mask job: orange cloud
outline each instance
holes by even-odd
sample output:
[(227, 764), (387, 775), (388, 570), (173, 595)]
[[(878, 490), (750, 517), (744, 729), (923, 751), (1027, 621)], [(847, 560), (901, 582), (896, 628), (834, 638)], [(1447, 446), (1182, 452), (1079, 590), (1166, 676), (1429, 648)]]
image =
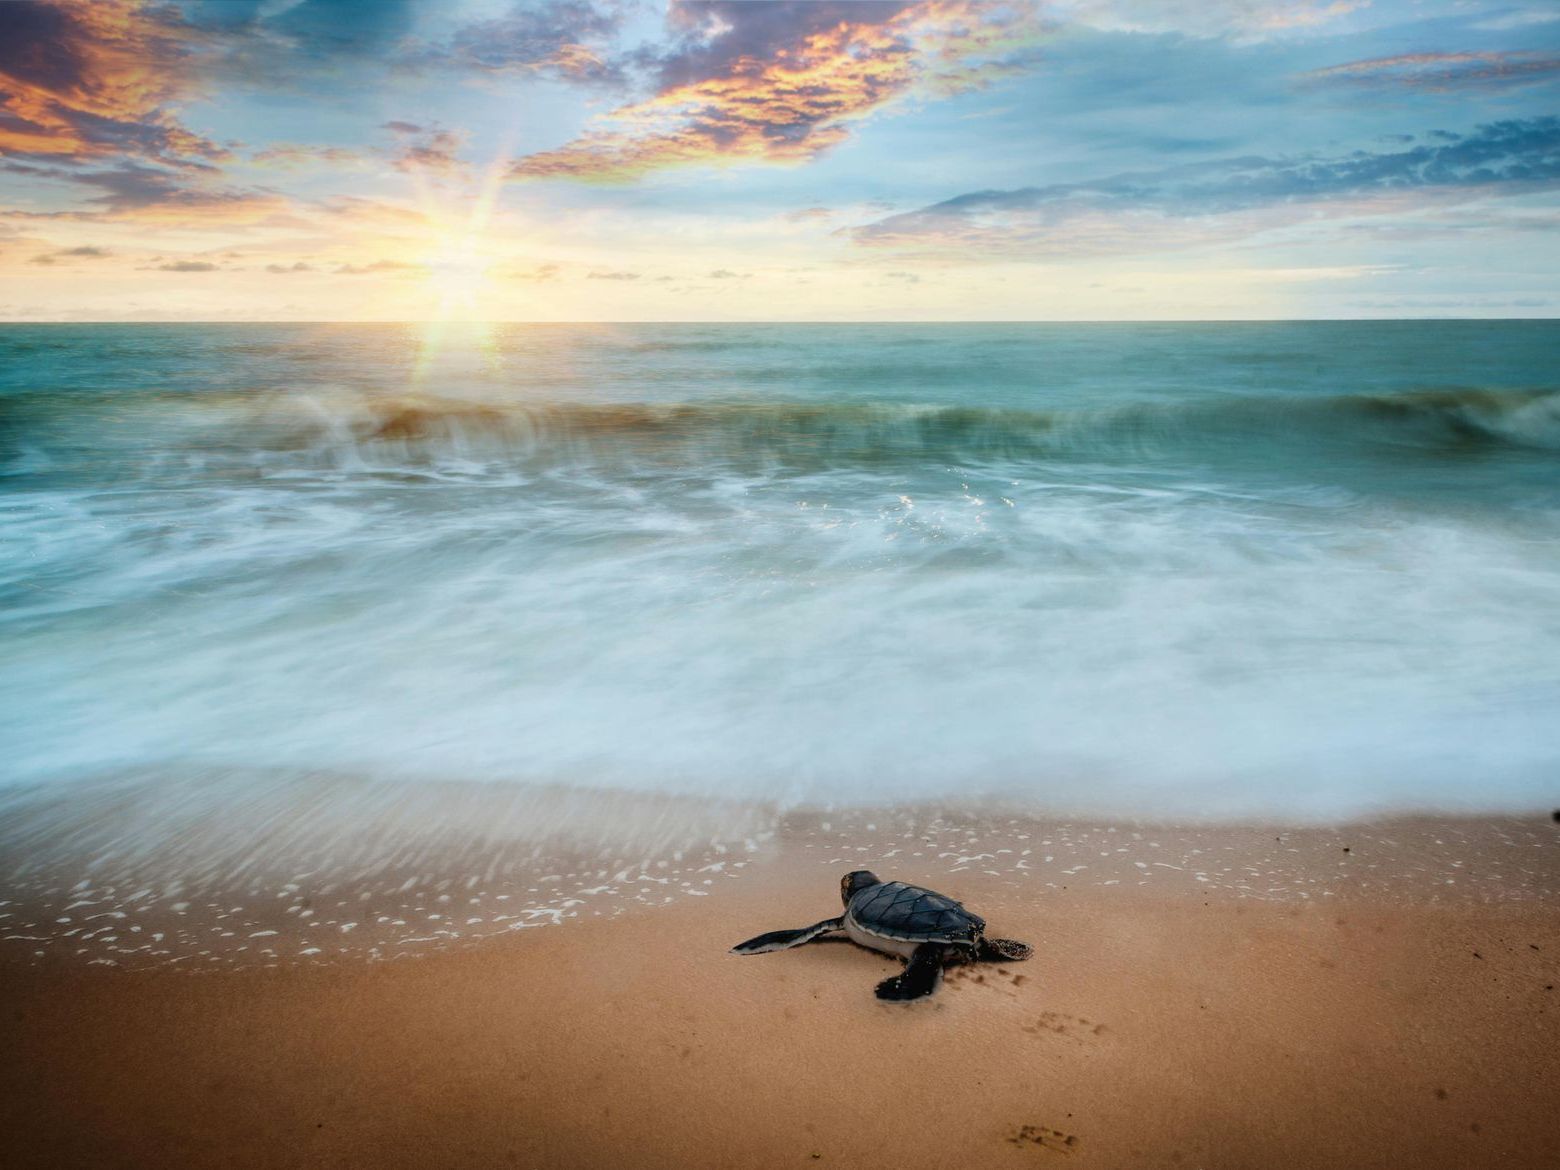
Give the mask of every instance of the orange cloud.
[(680, 165), (742, 161), (793, 163), (811, 159), (848, 138), (850, 124), (917, 90), (942, 94), (969, 88), (1017, 67), (1010, 54), (1036, 39), (1040, 27), (1033, 8), (963, 0), (924, 0), (920, 3), (796, 6), (791, 29), (762, 29), (743, 40), (744, 5), (683, 6), (682, 11), (707, 12), (712, 16), (709, 47), (731, 38), (745, 49), (725, 56), (701, 46), (704, 54), (688, 53), (693, 68), (706, 63), (705, 75), (681, 79), (690, 62), (671, 61), (663, 71), (679, 78), (645, 101), (620, 107), (602, 119), (604, 125), (559, 148), (515, 161), (509, 173), (516, 178), (565, 177), (606, 182), (629, 181), (653, 170)]
[(189, 71), (183, 67), (193, 48), (183, 24), (169, 9), (128, 0), (42, 0), (0, 5), (0, 154), (84, 160), (127, 154), (165, 161), (222, 158), (223, 147), (181, 126), (168, 107), (189, 94)]

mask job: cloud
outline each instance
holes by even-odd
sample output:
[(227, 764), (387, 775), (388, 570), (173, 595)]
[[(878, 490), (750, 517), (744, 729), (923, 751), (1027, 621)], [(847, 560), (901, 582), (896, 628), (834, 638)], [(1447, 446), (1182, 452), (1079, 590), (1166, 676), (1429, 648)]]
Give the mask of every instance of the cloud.
[(494, 74), (551, 76), (578, 82), (617, 82), (623, 80), (622, 66), (611, 58), (607, 43), (618, 33), (624, 15), (620, 4), (590, 3), (585, 0), (546, 0), (542, 2), (518, 3), (501, 16), (468, 24), (456, 30), (447, 43), (420, 56), (419, 63), (450, 66)]
[(709, 279), (748, 279), (753, 275), (750, 273), (740, 273), (724, 268), (711, 271), (707, 274)]
[(121, 165), (95, 169), (45, 168), (8, 164), (10, 169), (85, 186), (101, 193), (88, 200), (89, 210), (52, 213), (63, 218), (124, 218), (172, 220), (196, 226), (208, 221), (251, 222), (271, 214), (285, 206), (283, 199), (270, 193), (213, 184), (210, 172), (181, 170), (128, 162)]
[(219, 266), (213, 262), (184, 260), (164, 263), (155, 266), (156, 270), (183, 273), (208, 272), (219, 270)]
[(631, 281), (640, 279), (642, 274), (637, 272), (617, 271), (592, 271), (587, 274), (587, 279), (623, 281)]
[(365, 265), (341, 264), (334, 270), (337, 275), (365, 275), (384, 272), (402, 271), (409, 272), (426, 270), (425, 266), (421, 265), (385, 259), (381, 259)]
[(309, 264), (302, 261), (296, 261), (291, 266), (278, 263), (266, 264), (265, 271), (275, 274), (289, 274), (301, 272), (311, 272), (316, 270)]
[(464, 144), (465, 134), (437, 126), (423, 126), (399, 120), (385, 123), (382, 128), (390, 131), (399, 141), (391, 156), (391, 166), (404, 173), (430, 172), (439, 175), (448, 175), (466, 171), (466, 166), (456, 155)]
[(617, 108), (572, 142), (516, 160), (509, 173), (516, 178), (558, 177), (621, 183), (665, 167), (733, 162), (797, 163), (809, 160), (849, 138), (850, 124), (914, 93), (937, 95), (967, 89), (1021, 69), (1040, 26), (1036, 8), (977, 0), (860, 0), (853, 2), (695, 0), (673, 5), (668, 15), (678, 36), (669, 52), (640, 54), (637, 63), (654, 74), (656, 91), (647, 99)]
[(492, 270), (492, 275), (502, 279), (529, 281), (549, 281), (559, 278), (561, 267), (555, 263), (545, 263), (529, 267), (511, 266), (502, 266)]
[(0, 154), (62, 161), (99, 159), (124, 155), (170, 163), (224, 158), (226, 149), (184, 127), (170, 110), (195, 91), (188, 65), (196, 49), (178, 12), (165, 5), (144, 6), (131, 0), (32, 0), (0, 4)]
[(834, 213), (831, 209), (819, 206), (815, 206), (786, 212), (782, 218), (789, 222), (802, 222), (828, 219), (832, 217)]
[(336, 167), (359, 166), (375, 158), (370, 151), (347, 147), (284, 143), (274, 144), (253, 153), (249, 158), (253, 163), (284, 168), (293, 168), (317, 165)]
[[(573, 82), (616, 82), (623, 78), (610, 46), (634, 0), (516, 0), (504, 13), (458, 23), (460, 5), (444, 0), (185, 0), (185, 20), (206, 49), (201, 62), (206, 73), (243, 81), (254, 88), (313, 92), (326, 77), (360, 87), (367, 72), (403, 76), (421, 73), (502, 77), (529, 76)], [(453, 25), (453, 31), (432, 33), (429, 28)]]
[(1560, 11), (1549, 9), (1509, 9), (1470, 25), (1473, 29), (1502, 31), (1550, 23), (1560, 22)]
[(290, 206), (285, 198), (272, 192), (221, 185), (210, 170), (173, 169), (130, 162), (108, 167), (41, 166), (0, 158), (0, 170), (52, 181), (63, 182), (97, 191), (83, 206), (52, 211), (25, 211), (11, 207), (0, 213), (11, 218), (63, 220), (164, 222), (172, 226), (198, 229), (220, 224), (244, 224), (269, 220)]
[(105, 258), (113, 254), (107, 249), (95, 246), (85, 245), (53, 251), (33, 256), (29, 262), (36, 265), (50, 266), (55, 264), (61, 259), (94, 259)]
[(0, 4), (0, 167), (13, 172), (83, 186), (95, 192), (82, 208), (35, 213), (55, 219), (164, 219), (190, 223), (251, 221), (273, 213), (285, 202), (272, 193), (223, 186), (217, 164), (231, 158), (231, 149), (186, 128), (175, 113), (180, 105), (204, 95), (199, 66), (211, 49), (209, 35), (187, 19), (189, 8), (137, 0), (33, 0)]
[(416, 19), (417, 0), (300, 0), (278, 3), (261, 0), (186, 3), (182, 9), (185, 24), (204, 49), (201, 63), (204, 71), (269, 89), (296, 87), (298, 82), (367, 63), (373, 66), (393, 65), (403, 60)]
[(1238, 235), (1313, 216), (1411, 209), (1431, 199), (1472, 199), (1486, 194), (1547, 189), (1560, 185), (1560, 118), (1550, 116), (1485, 124), (1467, 135), (1435, 130), (1404, 150), (1372, 153), (1363, 150), (1332, 157), (1241, 157), (1118, 175), (1089, 182), (973, 192), (850, 230), (845, 234), (864, 246), (937, 251), (1000, 252), (1020, 248), (1038, 254), (1075, 255), (1187, 246), (1218, 236)]
[(310, 144), (276, 143), (254, 153), (250, 159), (254, 163), (285, 168), (323, 165), (329, 167), (359, 167), (367, 164), (384, 163), (403, 173), (430, 172), (442, 175), (464, 172), (468, 167), (457, 155), (466, 142), (466, 134), (436, 124), (426, 126), (404, 120), (391, 120), (381, 124), (379, 128), (390, 133), (393, 145), (350, 147)]
[(1488, 89), (1504, 88), (1545, 81), (1560, 74), (1560, 55), (1529, 51), (1504, 52), (1429, 52), (1399, 55), (1352, 62), (1312, 71), (1303, 76), (1313, 84), (1343, 84), (1364, 87), (1405, 87), (1441, 91), (1472, 87)]
[(289, 51), (317, 57), (379, 55), (402, 40), (412, 28), (415, 6), (414, 0), (300, 0), (296, 3), (281, 6), (259, 4), (246, 7), (263, 21), (266, 33), (288, 39)]
[(1168, 33), (1204, 38), (1223, 37), (1251, 41), (1318, 30), (1357, 11), (1369, 9), (1372, 0), (1050, 0), (1048, 11), (1058, 21), (1109, 31), (1153, 34)]
[(1359, 308), (1394, 311), (1394, 316), (1404, 309), (1421, 311), (1429, 309), (1468, 310), (1484, 310), (1514, 308), (1544, 308), (1556, 303), (1552, 298), (1529, 297), (1500, 300), (1484, 299), (1476, 296), (1451, 298), (1406, 296), (1392, 299), (1355, 299), (1348, 302), (1353, 306)]
[(373, 226), (396, 231), (426, 227), (429, 222), (428, 213), (375, 199), (351, 195), (339, 195), (326, 198), (319, 205), (319, 209), (328, 215), (358, 226)]
[(1514, 234), (1534, 234), (1555, 238), (1560, 231), (1560, 206), (1524, 206), (1519, 202), (1496, 206), (1486, 202), (1475, 205), (1464, 204), (1430, 208), (1410, 218), (1396, 219), (1377, 217), (1345, 225), (1341, 230), (1351, 236), (1383, 240), (1400, 243), (1455, 236), (1495, 237)]

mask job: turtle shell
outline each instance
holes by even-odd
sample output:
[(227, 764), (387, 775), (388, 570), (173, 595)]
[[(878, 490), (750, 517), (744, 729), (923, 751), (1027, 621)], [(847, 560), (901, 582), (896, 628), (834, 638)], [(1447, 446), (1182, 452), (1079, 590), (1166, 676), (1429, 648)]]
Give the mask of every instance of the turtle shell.
[(879, 884), (860, 891), (851, 901), (846, 914), (867, 931), (884, 937), (916, 942), (940, 942), (972, 944), (985, 928), (984, 920), (965, 909), (959, 902), (927, 889), (896, 881)]

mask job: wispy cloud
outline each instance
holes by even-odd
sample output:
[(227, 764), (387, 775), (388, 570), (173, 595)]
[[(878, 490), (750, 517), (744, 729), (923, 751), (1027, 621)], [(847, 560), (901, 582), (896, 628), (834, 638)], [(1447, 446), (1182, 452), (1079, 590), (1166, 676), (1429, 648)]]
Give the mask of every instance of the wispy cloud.
[(34, 255), (29, 262), (34, 265), (47, 266), (57, 265), (60, 261), (102, 259), (113, 255), (108, 249), (96, 246), (84, 245)]
[(318, 210), (340, 223), (395, 231), (424, 229), (430, 220), (427, 212), (395, 203), (356, 195), (340, 195), (329, 197), (320, 203)]
[(560, 177), (621, 183), (665, 167), (739, 161), (781, 163), (810, 160), (848, 138), (852, 123), (916, 91), (945, 92), (968, 88), (1017, 69), (1039, 30), (1037, 10), (1026, 4), (985, 3), (980, 0), (861, 0), (855, 3), (734, 2), (730, 0), (696, 0), (672, 6), (671, 18), (682, 32), (672, 50), (641, 59), (654, 69), (657, 87), (652, 97), (611, 111), (589, 132), (561, 147), (517, 159), (510, 172), (516, 178)]
[(1172, 33), (1201, 37), (1230, 37), (1248, 41), (1322, 30), (1354, 12), (1371, 8), (1371, 0), (1050, 0), (1047, 11), (1058, 21), (1110, 31), (1149, 33)]
[(181, 13), (183, 25), (202, 48), (199, 71), (265, 89), (296, 89), (304, 81), (317, 88), (322, 78), (367, 66), (377, 70), (403, 63), (419, 9), (418, 0), (299, 0), (289, 3), (270, 3), (260, 0), (185, 3), (179, 10), (160, 6)]
[(218, 222), (251, 223), (285, 209), (287, 201), (272, 193), (228, 186), (214, 181), (212, 172), (191, 172), (132, 162), (107, 167), (73, 168), (0, 162), (0, 167), (20, 173), (74, 184), (97, 192), (82, 209), (40, 213), (43, 217), (65, 219), (126, 219), (174, 221), (192, 227)]
[(1409, 87), (1437, 91), (1474, 87), (1493, 89), (1536, 83), (1560, 76), (1560, 54), (1531, 51), (1501, 52), (1428, 52), (1396, 55), (1346, 63), (1312, 71), (1304, 76), (1311, 84), (1341, 84), (1365, 87)]
[(256, 164), (288, 170), (310, 167), (333, 169), (387, 166), (400, 172), (450, 176), (466, 173), (470, 168), (459, 156), (467, 141), (465, 132), (438, 125), (423, 125), (403, 120), (392, 120), (380, 124), (378, 129), (384, 132), (388, 143), (371, 143), (353, 147), (288, 142), (276, 143), (252, 153), (250, 161)]
[(502, 265), (490, 270), (491, 275), (501, 279), (527, 281), (551, 281), (559, 278), (562, 269), (555, 262), (527, 266), (514, 264)]
[(1475, 23), (1470, 27), (1482, 30), (1503, 31), (1560, 22), (1560, 12), (1546, 6), (1545, 8), (1512, 8), (1500, 11)]
[(1488, 124), (1467, 135), (1436, 131), (1402, 151), (1356, 152), (1330, 157), (1240, 157), (1107, 177), (1096, 181), (974, 192), (849, 230), (854, 242), (866, 246), (926, 251), (1009, 252), (1018, 247), (1037, 254), (1082, 255), (1190, 245), (1215, 237), (1237, 235), (1316, 215), (1410, 209), (1415, 199), (1463, 198), (1560, 186), (1560, 118), (1550, 116)]
[(426, 266), (422, 265), (385, 259), (381, 259), (365, 264), (342, 264), (337, 266), (334, 271), (336, 275), (366, 275), (390, 272), (402, 272), (409, 273), (426, 271)]
[(375, 152), (365, 149), (336, 146), (278, 142), (254, 152), (249, 158), (253, 163), (287, 169), (321, 165), (336, 168), (356, 166), (374, 161), (377, 156)]
[(623, 80), (622, 65), (612, 57), (609, 45), (623, 23), (622, 3), (591, 3), (587, 0), (534, 0), (529, 3), (516, 3), (508, 12), (496, 17), (472, 22), (457, 29), (446, 43), (423, 52), (416, 58), (418, 62), (504, 75), (529, 75), (587, 82), (614, 82)]
[(265, 221), (289, 209), (289, 201), (276, 193), (222, 184), (215, 171), (169, 168), (128, 161), (109, 166), (39, 165), (0, 158), (0, 171), (67, 184), (95, 192), (80, 206), (34, 212), (13, 207), (0, 210), (6, 217), (67, 221), (121, 221), (156, 222), (197, 230), (222, 225), (235, 226)]

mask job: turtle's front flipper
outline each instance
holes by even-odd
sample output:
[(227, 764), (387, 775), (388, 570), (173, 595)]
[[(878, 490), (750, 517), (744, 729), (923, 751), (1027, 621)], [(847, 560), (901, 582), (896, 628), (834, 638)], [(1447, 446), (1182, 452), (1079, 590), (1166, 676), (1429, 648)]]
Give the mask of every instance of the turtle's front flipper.
[(923, 943), (914, 950), (904, 973), (885, 980), (876, 986), (876, 994), (879, 999), (898, 1001), (913, 1000), (932, 994), (937, 988), (941, 980), (945, 946), (937, 943)]
[(800, 930), (783, 930), (766, 933), (741, 943), (731, 948), (731, 953), (746, 955), (758, 954), (790, 948), (806, 943), (822, 935), (843, 928), (843, 918), (832, 918)]
[(983, 938), (978, 946), (977, 957), (978, 961), (1025, 961), (1033, 955), (1033, 948), (1028, 944), (1015, 940), (999, 938)]

